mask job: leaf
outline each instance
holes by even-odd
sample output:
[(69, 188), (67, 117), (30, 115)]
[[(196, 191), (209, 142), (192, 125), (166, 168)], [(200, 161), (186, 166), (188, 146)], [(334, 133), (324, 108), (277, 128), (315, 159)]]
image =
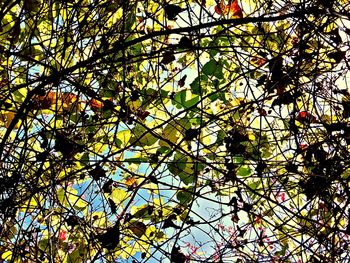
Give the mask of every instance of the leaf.
[(208, 82), (208, 77), (206, 75), (202, 74), (200, 77), (196, 77), (190, 85), (192, 93), (198, 95), (202, 93), (206, 93), (206, 85)]
[(248, 167), (242, 166), (242, 167), (238, 169), (238, 171), (237, 175), (244, 177), (247, 177), (251, 175), (252, 174), (252, 170)]
[[(0, 114), (0, 126), (2, 126), (6, 128), (8, 128), (10, 125), (15, 116), (15, 113), (11, 111), (1, 111)], [(20, 127), (20, 123), (18, 122), (15, 127), (15, 129), (19, 128)]]
[(177, 93), (176, 94), (173, 101), (174, 101), (175, 106), (177, 106), (177, 108), (189, 108), (195, 105), (199, 100), (199, 96), (193, 94), (189, 91), (187, 90), (183, 90)]
[(226, 5), (224, 2), (224, 0), (221, 0), (220, 3), (219, 3), (215, 6), (214, 11), (221, 16), (229, 14), (232, 18), (236, 17), (237, 18), (242, 18), (243, 16), (243, 14), (241, 8), (238, 3), (238, 0), (234, 0), (232, 1), (234, 2), (230, 3), (232, 0), (229, 0), (229, 3)]
[(149, 158), (145, 157), (142, 157), (138, 158), (126, 158), (124, 161), (126, 162), (138, 164), (148, 162)]
[(81, 196), (78, 195), (78, 191), (77, 190), (70, 187), (66, 188), (68, 189), (60, 188), (57, 191), (57, 197), (61, 204), (67, 207), (73, 207), (78, 210), (82, 211), (88, 208), (88, 202), (84, 200)]
[(130, 196), (130, 194), (124, 190), (119, 188), (116, 188), (112, 190), (112, 194), (110, 194), (110, 197), (113, 202), (119, 205), (119, 204), (123, 204)]
[(232, 3), (227, 5), (226, 8), (227, 9), (229, 10), (227, 12), (232, 16), (230, 17), (234, 17), (243, 18), (243, 14), (241, 8), (238, 3), (238, 0), (234, 0)]
[(10, 262), (12, 258), (12, 253), (13, 255), (12, 251), (8, 250), (9, 251), (6, 251), (1, 254), (1, 258), (4, 260), (6, 260), (6, 262)]
[(223, 69), (222, 65), (221, 65), (217, 62), (215, 60), (211, 60), (205, 64), (202, 69), (202, 72), (207, 75), (210, 76), (214, 76), (218, 78), (218, 79), (222, 79), (223, 77), (222, 69)]
[(139, 146), (150, 146), (154, 144), (158, 141), (158, 138), (156, 137), (149, 131), (143, 126), (140, 124), (136, 124), (136, 126), (132, 129), (133, 135), (130, 140), (130, 143)]
[(137, 221), (133, 221), (135, 222), (131, 222), (127, 228), (131, 230), (138, 238), (140, 238), (146, 233), (147, 227), (144, 223)]
[(315, 123), (317, 119), (316, 118), (315, 116), (314, 116), (310, 113), (306, 111), (302, 111), (300, 112), (299, 112), (296, 118), (296, 120), (304, 124), (309, 123)]
[(181, 190), (177, 192), (176, 196), (181, 205), (185, 206), (185, 205), (189, 204), (192, 200), (192, 193), (191, 195), (190, 190), (192, 188), (188, 188), (190, 189), (187, 189), (187, 191), (185, 191)]
[(118, 143), (116, 142), (118, 146), (118, 148), (122, 148), (126, 147), (130, 140), (131, 136), (131, 131), (129, 130), (122, 130), (124, 131), (119, 131), (116, 136), (116, 138), (119, 142)]
[(136, 218), (141, 218), (145, 220), (146, 220), (150, 219), (154, 211), (154, 206), (150, 205), (146, 205), (146, 206), (141, 208), (135, 212), (132, 216)]
[(177, 176), (179, 176), (182, 182), (187, 185), (194, 182), (195, 178), (193, 174), (194, 170), (193, 169), (193, 165), (187, 156), (183, 155), (182, 153), (176, 152), (173, 161), (168, 163), (168, 168), (171, 173)]

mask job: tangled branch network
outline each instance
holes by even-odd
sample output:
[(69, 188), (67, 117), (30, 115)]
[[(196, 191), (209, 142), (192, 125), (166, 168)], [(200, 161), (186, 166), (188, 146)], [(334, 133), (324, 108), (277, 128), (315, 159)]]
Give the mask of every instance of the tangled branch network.
[(350, 4), (345, 0), (185, 0), (171, 1), (149, 0), (140, 1), (48, 0), (17, 0), (0, 2), (0, 262), (260, 262), (349, 262), (350, 224), (349, 220), (350, 198), (349, 182), (350, 178), (350, 110), (349, 69)]

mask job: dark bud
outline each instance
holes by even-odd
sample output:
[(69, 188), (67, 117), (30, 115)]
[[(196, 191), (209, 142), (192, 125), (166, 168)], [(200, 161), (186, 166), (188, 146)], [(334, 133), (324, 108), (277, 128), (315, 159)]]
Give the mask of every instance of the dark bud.
[(36, 160), (39, 162), (43, 162), (46, 161), (47, 158), (49, 154), (47, 151), (43, 151), (45, 152), (38, 153), (36, 156)]
[(342, 39), (339, 33), (339, 28), (337, 28), (329, 32), (330, 36), (330, 40), (334, 42), (337, 46), (338, 45), (342, 43)]
[(283, 66), (283, 58), (281, 57), (276, 57), (272, 59), (271, 59), (269, 63), (269, 69), (271, 73), (271, 80), (274, 81), (279, 81), (283, 76), (283, 70), (282, 72)]
[(267, 78), (267, 75), (265, 74), (261, 76), (260, 76), (258, 80), (257, 81), (257, 87), (260, 86), (264, 85), (265, 82)]
[(152, 215), (154, 210), (154, 206), (148, 206), (147, 209), (147, 213), (150, 215)]
[(180, 39), (180, 40), (178, 44), (179, 48), (191, 48), (193, 47), (193, 43), (192, 42), (188, 37), (184, 36)]
[(175, 56), (173, 51), (168, 51), (163, 53), (163, 57), (161, 61), (161, 63), (166, 65), (174, 61), (175, 60)]
[(151, 153), (150, 158), (151, 163), (157, 163), (159, 160), (159, 156), (156, 154), (152, 154)]
[(46, 92), (44, 88), (38, 88), (40, 89), (35, 89), (34, 92), (35, 95), (44, 96), (46, 95)]
[(182, 9), (182, 8), (176, 5), (170, 4), (165, 4), (164, 7), (165, 14), (167, 18), (167, 19), (172, 20), (176, 20), (176, 16), (180, 13), (186, 10), (187, 9)]
[(130, 101), (137, 101), (135, 100), (139, 99), (140, 96), (139, 91), (135, 90), (134, 89), (131, 93), (130, 99), (132, 100)]
[(184, 139), (187, 141), (190, 141), (196, 138), (199, 134), (199, 130), (190, 128), (191, 129), (189, 129), (185, 131), (185, 135)]
[(181, 248), (173, 246), (175, 247), (172, 248), (171, 255), (171, 263), (185, 263), (186, 261), (186, 257), (182, 252), (181, 254), (180, 249)]
[(137, 109), (136, 116), (142, 120), (145, 120), (148, 115), (150, 114), (150, 112), (142, 110), (143, 109), (139, 109), (138, 111)]
[(178, 215), (182, 214), (182, 212), (183, 212), (180, 208), (177, 207), (173, 208), (174, 213)]
[(109, 180), (103, 185), (102, 190), (105, 194), (106, 193), (111, 194), (112, 192), (112, 188), (114, 181), (111, 179)]
[(346, 53), (345, 51), (337, 50), (338, 51), (328, 53), (327, 55), (330, 59), (334, 59), (336, 63), (340, 63), (341, 60), (345, 58)]
[(103, 111), (112, 110), (114, 109), (114, 105), (112, 101), (108, 100), (104, 100), (103, 103), (103, 108), (102, 106)]
[(115, 203), (112, 199), (108, 198), (108, 200), (111, 210), (112, 213), (115, 214), (117, 213), (117, 207)]
[(66, 219), (66, 221), (67, 225), (71, 227), (75, 227), (73, 226), (79, 225), (80, 220), (81, 220), (78, 216), (72, 215), (70, 216)]
[(147, 177), (149, 178), (149, 180), (153, 183), (158, 183), (158, 181), (155, 176), (151, 175)]
[[(171, 215), (170, 217), (164, 220), (163, 227), (161, 228), (165, 229), (171, 227), (176, 228), (174, 229), (179, 229), (180, 227), (175, 224), (172, 220), (171, 217), (172, 219)], [(176, 216), (175, 217), (176, 219)]]
[(99, 166), (96, 166), (93, 170), (92, 169), (89, 173), (92, 178), (97, 181), (99, 179), (103, 177), (106, 177), (106, 173), (105, 171), (102, 167), (98, 165)]
[(293, 173), (297, 173), (298, 171), (298, 166), (290, 162), (286, 164), (285, 169), (289, 172)]
[(243, 206), (243, 208), (242, 209), (248, 213), (253, 209), (253, 205), (248, 203), (244, 203)]
[(258, 175), (261, 176), (263, 171), (267, 168), (267, 164), (263, 161), (259, 161), (261, 162), (258, 162), (256, 169), (255, 169)]
[(185, 81), (187, 77), (187, 75), (184, 75), (178, 82), (179, 87), (183, 87), (185, 85)]
[(4, 102), (3, 104), (6, 110), (7, 109), (8, 109), (12, 107), (12, 104), (7, 102)]
[(96, 235), (97, 240), (100, 242), (102, 247), (108, 249), (108, 250), (112, 250), (116, 248), (118, 246), (119, 242), (120, 235), (119, 226), (119, 222), (117, 222), (113, 227), (106, 229), (108, 230), (104, 233)]

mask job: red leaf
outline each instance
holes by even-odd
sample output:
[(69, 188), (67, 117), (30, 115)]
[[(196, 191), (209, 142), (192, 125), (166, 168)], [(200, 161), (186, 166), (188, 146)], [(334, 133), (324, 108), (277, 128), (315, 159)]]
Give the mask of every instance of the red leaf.
[(137, 117), (138, 117), (142, 120), (144, 120), (150, 113), (150, 112), (142, 110), (138, 110), (136, 113)]
[(316, 121), (316, 117), (314, 116), (310, 113), (306, 111), (301, 111), (296, 118), (296, 120), (302, 123), (315, 123)]
[(67, 235), (67, 231), (63, 230), (62, 229), (59, 233), (59, 239), (62, 239), (60, 240), (65, 241), (67, 238), (66, 233)]

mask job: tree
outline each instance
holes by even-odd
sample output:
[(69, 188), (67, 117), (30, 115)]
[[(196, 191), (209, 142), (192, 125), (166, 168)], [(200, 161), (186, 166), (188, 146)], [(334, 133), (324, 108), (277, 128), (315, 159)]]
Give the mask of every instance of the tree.
[(0, 258), (6, 262), (291, 262), (333, 262), (349, 260), (349, 193), (350, 95), (347, 85), (349, 66), (346, 58), (349, 41), (349, 1), (304, 0), (282, 1), (245, 0), (169, 1), (103, 1), (81, 0), (60, 1), (24, 0), (2, 2), (0, 40), (1, 57), (0, 134), (1, 173), (0, 178)]

